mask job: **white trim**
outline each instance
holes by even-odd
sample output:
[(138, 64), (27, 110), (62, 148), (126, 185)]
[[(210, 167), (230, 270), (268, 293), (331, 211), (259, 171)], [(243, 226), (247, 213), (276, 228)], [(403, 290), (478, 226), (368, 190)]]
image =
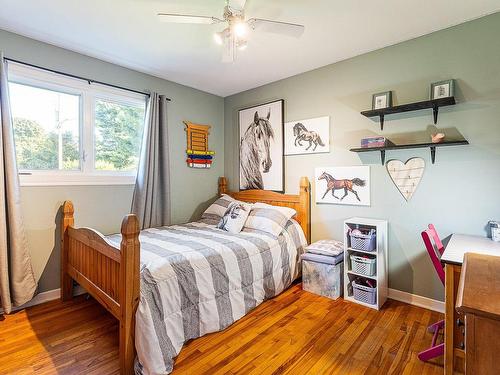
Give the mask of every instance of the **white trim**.
[[(60, 297), (60, 288), (40, 293), (34, 296), (32, 300), (23, 305), (13, 308), (12, 311), (18, 311), (24, 309), (47, 302), (61, 298)], [(76, 296), (87, 293), (85, 289), (78, 285), (74, 289), (73, 295)], [(3, 314), (3, 309), (0, 309), (0, 314)]]
[(95, 174), (73, 173), (69, 172), (67, 173), (62, 172), (58, 173), (53, 173), (41, 174), (35, 173), (31, 175), (27, 174), (20, 174), (19, 177), (21, 186), (68, 186), (97, 185), (134, 185), (136, 180), (136, 173), (127, 175), (128, 174)]
[(388, 298), (389, 298), (409, 304), (424, 308), (441, 313), (445, 313), (445, 304), (444, 302), (417, 295), (402, 291), (394, 289), (388, 288)]

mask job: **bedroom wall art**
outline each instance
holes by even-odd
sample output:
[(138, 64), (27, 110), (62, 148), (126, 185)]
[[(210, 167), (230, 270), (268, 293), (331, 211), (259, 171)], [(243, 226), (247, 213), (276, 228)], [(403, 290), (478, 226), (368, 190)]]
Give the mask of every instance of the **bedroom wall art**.
[(326, 153), (330, 151), (329, 146), (329, 140), (330, 136), (329, 132), (330, 124), (330, 119), (328, 115), (324, 117), (321, 117), (285, 123), (285, 155), (309, 154), (318, 153)]
[(391, 160), (386, 163), (386, 168), (390, 177), (395, 185), (406, 201), (410, 200), (415, 192), (422, 178), (425, 167), (425, 163), (424, 159), (417, 157), (408, 159), (405, 163), (399, 160)]
[(211, 167), (213, 160), (214, 151), (210, 151), (208, 147), (208, 139), (210, 126), (208, 125), (195, 124), (188, 121), (184, 121), (187, 140), (187, 146), (186, 151), (187, 157), (186, 161), (188, 166), (192, 168), (201, 168), (203, 169)]
[(271, 190), (280, 192), (284, 192), (284, 167), (283, 144), (284, 108), (284, 101), (283, 99), (240, 110), (239, 113), (239, 126), (240, 144), (239, 155), (240, 159), (239, 164), (239, 186), (240, 190), (254, 189), (260, 189)]
[(347, 205), (351, 205), (370, 206), (370, 166), (351, 166), (349, 167), (319, 167), (315, 168), (315, 189), (316, 203), (323, 203)]

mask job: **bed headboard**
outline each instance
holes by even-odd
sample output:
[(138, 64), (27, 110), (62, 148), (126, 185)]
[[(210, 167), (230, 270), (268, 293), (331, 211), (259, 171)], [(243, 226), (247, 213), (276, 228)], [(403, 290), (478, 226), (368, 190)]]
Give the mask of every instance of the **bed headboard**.
[(307, 177), (301, 177), (300, 182), (299, 194), (297, 195), (283, 194), (272, 191), (264, 190), (247, 190), (236, 192), (229, 191), (227, 185), (227, 179), (224, 177), (219, 177), (219, 194), (227, 194), (238, 200), (254, 203), (255, 202), (260, 202), (278, 206), (290, 207), (296, 210), (297, 214), (294, 219), (300, 224), (304, 232), (306, 239), (309, 245), (311, 239), (310, 218), (310, 185)]

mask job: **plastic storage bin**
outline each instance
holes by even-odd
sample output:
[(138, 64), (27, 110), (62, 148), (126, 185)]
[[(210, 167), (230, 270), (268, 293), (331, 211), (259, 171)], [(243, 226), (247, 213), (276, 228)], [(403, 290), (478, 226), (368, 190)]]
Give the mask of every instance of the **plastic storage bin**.
[(368, 304), (372, 304), (373, 305), (377, 303), (377, 289), (378, 288), (374, 287), (373, 288), (368, 286), (362, 285), (356, 282), (356, 280), (353, 280), (352, 283), (354, 299)]
[(350, 254), (351, 270), (356, 273), (368, 276), (374, 276), (376, 273), (376, 258), (369, 258), (353, 254)]
[[(343, 295), (344, 262), (338, 260), (342, 257), (324, 257), (318, 258), (318, 256), (312, 257), (314, 260), (308, 259), (308, 253), (302, 255), (302, 288), (306, 291), (333, 299), (337, 299)], [(321, 262), (317, 260), (321, 258)]]
[(354, 234), (349, 232), (351, 248), (354, 249), (366, 251), (376, 251), (376, 233), (370, 234)]

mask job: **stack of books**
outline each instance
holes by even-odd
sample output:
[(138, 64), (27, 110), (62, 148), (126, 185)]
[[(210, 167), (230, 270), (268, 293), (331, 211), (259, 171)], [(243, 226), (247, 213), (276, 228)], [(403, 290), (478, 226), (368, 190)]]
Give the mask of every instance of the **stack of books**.
[(364, 148), (381, 147), (385, 147), (393, 144), (387, 139), (384, 137), (378, 136), (376, 137), (370, 137), (361, 139), (361, 147)]

